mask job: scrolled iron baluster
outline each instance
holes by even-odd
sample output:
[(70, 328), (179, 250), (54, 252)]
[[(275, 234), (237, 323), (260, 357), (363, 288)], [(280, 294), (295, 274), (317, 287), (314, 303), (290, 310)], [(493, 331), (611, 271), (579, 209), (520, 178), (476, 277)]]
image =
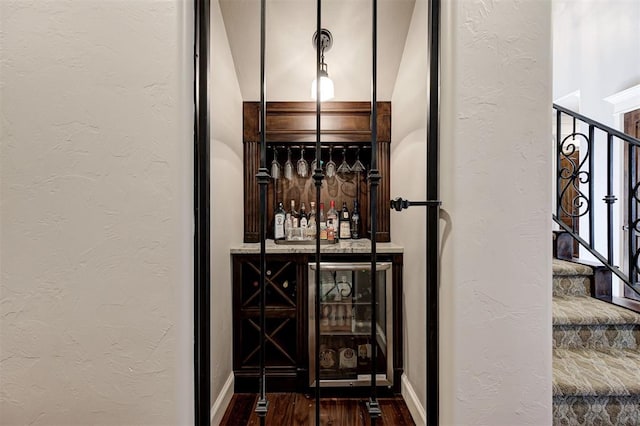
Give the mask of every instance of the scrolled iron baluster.
[[(558, 166), (558, 175), (560, 186), (558, 195), (559, 205), (561, 212), (568, 217), (573, 219), (581, 217), (587, 214), (591, 211), (591, 200), (580, 188), (580, 184), (587, 184), (591, 182), (591, 170), (583, 170), (583, 167), (587, 161), (590, 155), (588, 143), (589, 139), (584, 133), (572, 133), (564, 138), (558, 147), (559, 157), (568, 160), (568, 166), (562, 167)], [(577, 138), (583, 138), (587, 143), (587, 148), (582, 161), (576, 162), (571, 156), (577, 152), (581, 145), (574, 140)], [(576, 194), (571, 200), (565, 200), (567, 193), (570, 189), (574, 190)], [(570, 205), (572, 207), (571, 212), (567, 210), (566, 205)], [(562, 203), (563, 200), (568, 201), (567, 204)]]

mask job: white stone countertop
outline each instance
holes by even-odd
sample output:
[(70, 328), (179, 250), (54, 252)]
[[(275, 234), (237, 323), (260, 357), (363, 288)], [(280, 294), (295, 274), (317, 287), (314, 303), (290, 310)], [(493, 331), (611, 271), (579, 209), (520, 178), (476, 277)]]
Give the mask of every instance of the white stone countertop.
[[(353, 240), (341, 241), (335, 244), (327, 244), (321, 245), (321, 253), (332, 254), (352, 253), (361, 254), (366, 254), (371, 252), (371, 241), (368, 239)], [(315, 243), (311, 244), (277, 244), (272, 240), (266, 240), (266, 254), (296, 253), (315, 253), (316, 246)], [(231, 246), (230, 254), (259, 254), (260, 250), (260, 243), (239, 243), (241, 244)], [(393, 243), (377, 243), (376, 248), (377, 253), (391, 254), (392, 253), (403, 253), (405, 248)]]

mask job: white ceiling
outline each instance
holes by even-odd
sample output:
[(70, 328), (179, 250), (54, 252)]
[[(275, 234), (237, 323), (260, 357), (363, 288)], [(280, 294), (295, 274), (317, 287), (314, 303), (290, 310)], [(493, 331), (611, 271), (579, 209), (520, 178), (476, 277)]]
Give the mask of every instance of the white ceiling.
[[(267, 99), (271, 101), (310, 101), (311, 83), (315, 76), (316, 53), (312, 43), (312, 36), (316, 29), (316, 0), (267, 0), (266, 25), (266, 83)], [(371, 80), (371, 0), (323, 0), (322, 5), (322, 26), (333, 34), (333, 46), (325, 55), (329, 76), (334, 80), (336, 101), (370, 101)], [(242, 95), (245, 101), (258, 101), (260, 82), (260, 0), (219, 0), (220, 5)], [(379, 101), (391, 100), (394, 85), (414, 7), (415, 0), (378, 0), (378, 72), (377, 97)]]

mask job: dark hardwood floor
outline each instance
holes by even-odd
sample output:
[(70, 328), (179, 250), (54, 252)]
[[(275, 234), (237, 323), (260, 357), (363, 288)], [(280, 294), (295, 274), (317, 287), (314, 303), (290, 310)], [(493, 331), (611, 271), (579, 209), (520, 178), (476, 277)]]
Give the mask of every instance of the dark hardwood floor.
[[(265, 424), (269, 426), (281, 426), (314, 425), (315, 419), (315, 397), (308, 395), (293, 393), (271, 393), (266, 395), (270, 405)], [(362, 398), (321, 398), (321, 409), (320, 420), (322, 426), (362, 426), (371, 424), (365, 403), (368, 399)], [(254, 411), (257, 399), (257, 394), (235, 394), (232, 399), (225, 413), (221, 426), (244, 426), (249, 425), (256, 426), (260, 424), (257, 416)], [(378, 400), (382, 413), (382, 418), (376, 421), (376, 425), (393, 426), (415, 425), (403, 399), (399, 396), (391, 398), (379, 398)]]

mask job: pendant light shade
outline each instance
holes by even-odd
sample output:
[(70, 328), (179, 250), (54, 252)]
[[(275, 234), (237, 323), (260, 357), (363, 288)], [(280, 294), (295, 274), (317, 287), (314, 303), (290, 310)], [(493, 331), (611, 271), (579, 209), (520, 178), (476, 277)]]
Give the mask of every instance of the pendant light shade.
[[(326, 72), (321, 71), (320, 84), (320, 101), (326, 101), (332, 99), (334, 96), (334, 85), (332, 80), (328, 76)], [(311, 96), (313, 100), (316, 100), (317, 92), (317, 79), (314, 79), (311, 86)]]

